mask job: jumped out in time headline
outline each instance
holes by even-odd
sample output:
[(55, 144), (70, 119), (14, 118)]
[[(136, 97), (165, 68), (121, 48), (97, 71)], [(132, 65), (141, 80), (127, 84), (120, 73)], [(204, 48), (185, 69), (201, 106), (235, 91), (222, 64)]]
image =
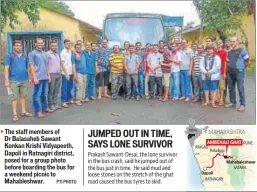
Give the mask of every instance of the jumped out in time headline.
[[(109, 130), (109, 129), (98, 130), (98, 129), (94, 130), (92, 129), (90, 133), (88, 135), (89, 140), (88, 141), (88, 147), (91, 148), (146, 148), (172, 148), (173, 142), (171, 133), (169, 129), (165, 130), (157, 130), (151, 129), (153, 130), (143, 129), (131, 129), (127, 130), (127, 129), (122, 130), (118, 129), (113, 129)], [(156, 140), (150, 139), (152, 140), (146, 139), (137, 140), (133, 138), (139, 138), (146, 138), (150, 137), (155, 138), (164, 138), (161, 140)], [(107, 138), (105, 137), (110, 137), (114, 139), (109, 140), (105, 140), (101, 138)], [(120, 137), (128, 138), (123, 140), (119, 140), (118, 138), (122, 138)], [(95, 140), (91, 139), (93, 136)]]

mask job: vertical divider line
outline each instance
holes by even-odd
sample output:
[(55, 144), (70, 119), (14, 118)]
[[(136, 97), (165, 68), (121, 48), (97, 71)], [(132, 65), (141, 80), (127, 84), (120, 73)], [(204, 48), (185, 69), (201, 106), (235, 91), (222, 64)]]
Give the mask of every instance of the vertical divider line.
[(83, 148), (82, 146), (83, 152), (83, 187), (84, 185), (84, 159), (85, 161), (84, 156), (84, 127), (83, 129)]

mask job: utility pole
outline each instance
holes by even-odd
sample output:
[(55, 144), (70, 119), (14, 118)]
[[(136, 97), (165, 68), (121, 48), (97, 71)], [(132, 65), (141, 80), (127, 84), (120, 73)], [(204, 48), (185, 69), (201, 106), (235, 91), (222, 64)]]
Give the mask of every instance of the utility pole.
[(203, 23), (201, 18), (200, 31), (200, 36), (199, 40), (200, 42), (198, 43), (202, 43), (202, 39), (203, 27)]
[(201, 1), (201, 5), (200, 5), (201, 7), (200, 11), (201, 9), (200, 20), (200, 36), (199, 40), (200, 42), (198, 43), (202, 43), (202, 39), (203, 29), (203, 19), (202, 15), (203, 5), (203, 0)]

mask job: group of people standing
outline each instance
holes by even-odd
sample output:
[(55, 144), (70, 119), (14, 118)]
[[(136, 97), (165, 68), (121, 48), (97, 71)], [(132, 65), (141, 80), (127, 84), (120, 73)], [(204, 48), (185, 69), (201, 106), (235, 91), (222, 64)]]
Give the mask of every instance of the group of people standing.
[[(31, 117), (34, 115), (27, 111), (25, 102), (28, 90), (28, 81), (33, 87), (32, 102), (35, 115), (40, 118), (45, 117), (47, 113), (51, 113), (58, 109), (64, 108), (68, 108), (70, 103), (80, 106), (85, 102), (92, 100), (101, 100), (103, 97), (115, 100), (123, 96), (128, 100), (135, 96), (135, 100), (157, 98), (161, 101), (165, 102), (171, 99), (172, 101), (183, 100), (186, 102), (195, 102), (202, 101), (202, 106), (210, 105), (215, 108), (218, 100), (218, 105), (228, 107), (236, 107), (236, 101), (235, 84), (237, 84), (240, 98), (240, 107), (236, 110), (241, 111), (245, 111), (244, 74), (244, 69), (248, 66), (249, 56), (246, 50), (239, 47), (239, 43), (236, 37), (226, 40), (225, 47), (220, 39), (217, 43), (217, 48), (214, 48), (212, 38), (207, 38), (205, 47), (203, 44), (193, 44), (189, 49), (187, 40), (177, 41), (168, 44), (163, 41), (159, 41), (159, 44), (146, 44), (145, 50), (142, 50), (142, 45), (139, 41), (134, 45), (124, 41), (124, 50), (120, 51), (119, 45), (114, 45), (111, 51), (107, 46), (107, 40), (103, 39), (99, 48), (93, 43), (77, 41), (72, 51), (70, 40), (64, 40), (64, 48), (59, 54), (57, 43), (52, 41), (48, 52), (43, 51), (44, 43), (43, 39), (39, 38), (35, 40), (35, 49), (26, 56), (22, 51), (22, 45), (21, 41), (13, 41), (13, 52), (5, 56), (5, 87), (11, 90), (13, 121), (18, 121), (17, 107), (18, 99), (20, 98), (22, 116)], [(227, 84), (229, 88), (230, 103), (224, 105)], [(111, 97), (108, 92), (109, 78), (111, 82)], [(61, 89), (61, 103), (58, 105), (58, 96)], [(97, 98), (95, 96), (96, 91), (98, 93)]]
[[(214, 108), (218, 108), (217, 104), (228, 108), (237, 106), (236, 98), (235, 85), (237, 85), (240, 99), (240, 106), (236, 109), (241, 112), (245, 110), (245, 100), (244, 79), (245, 69), (249, 64), (249, 57), (248, 52), (244, 49), (239, 47), (239, 42), (237, 37), (232, 37), (224, 41), (218, 40), (215, 48), (213, 38), (206, 38), (206, 45), (193, 43), (190, 48), (187, 40), (177, 41), (168, 44), (163, 41), (159, 41), (159, 44), (146, 44), (144, 52), (141, 48), (141, 43), (137, 42), (134, 46), (128, 42), (124, 42), (124, 51), (120, 52), (118, 44), (113, 47), (113, 52), (109, 58), (110, 62), (112, 79), (112, 98), (117, 99), (120, 87), (125, 87), (125, 92), (126, 100), (135, 97), (137, 101), (144, 97), (148, 99), (157, 97), (160, 101), (167, 102), (169, 99), (173, 101), (182, 100), (186, 102), (197, 102), (201, 101), (201, 106), (206, 106), (210, 105)], [(229, 93), (229, 100), (226, 104), (226, 97)]]

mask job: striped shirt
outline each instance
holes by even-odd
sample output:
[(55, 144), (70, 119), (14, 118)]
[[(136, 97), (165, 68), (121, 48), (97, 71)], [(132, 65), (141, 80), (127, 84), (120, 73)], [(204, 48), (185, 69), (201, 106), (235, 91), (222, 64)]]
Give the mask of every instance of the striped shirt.
[(201, 60), (204, 59), (205, 54), (197, 54), (197, 55), (193, 57), (194, 63), (193, 73), (196, 75), (201, 75), (200, 66)]
[(124, 70), (124, 55), (121, 53), (112, 53), (109, 58), (109, 61), (112, 62), (113, 62), (113, 63), (116, 67), (111, 66), (111, 72), (114, 73), (122, 73)]

